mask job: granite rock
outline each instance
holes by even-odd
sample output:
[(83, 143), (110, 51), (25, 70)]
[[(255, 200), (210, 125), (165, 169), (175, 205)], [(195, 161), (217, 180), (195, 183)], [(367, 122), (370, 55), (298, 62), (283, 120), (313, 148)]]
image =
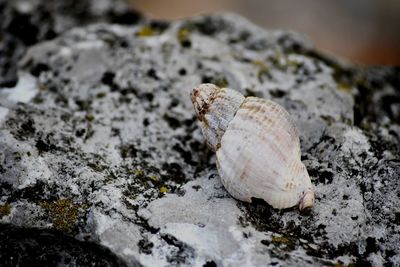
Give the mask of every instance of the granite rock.
[[(30, 48), (18, 65), (19, 80), (14, 87), (0, 90), (0, 221), (17, 227), (56, 230), (80, 240), (91, 241), (106, 247), (127, 265), (162, 266), (305, 266), (348, 265), (395, 266), (400, 264), (400, 91), (400, 73), (398, 68), (378, 67), (362, 69), (339, 62), (316, 51), (308, 40), (297, 33), (261, 29), (238, 15), (226, 14), (200, 17), (168, 23), (155, 22), (147, 20), (134, 25), (100, 24), (74, 28), (53, 40), (38, 43)], [(192, 88), (202, 82), (211, 82), (236, 89), (244, 94), (272, 99), (285, 107), (294, 118), (299, 129), (302, 148), (302, 158), (316, 188), (316, 205), (310, 214), (302, 215), (295, 209), (279, 211), (258, 200), (249, 205), (233, 199), (223, 188), (215, 166), (215, 157), (205, 144), (188, 95)]]

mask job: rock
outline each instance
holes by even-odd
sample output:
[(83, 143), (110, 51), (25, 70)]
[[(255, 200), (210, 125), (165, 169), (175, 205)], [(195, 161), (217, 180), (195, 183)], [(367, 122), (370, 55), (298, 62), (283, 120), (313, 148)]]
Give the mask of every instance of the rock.
[[(56, 230), (79, 240), (91, 241), (106, 247), (127, 265), (162, 266), (180, 265), (195, 266), (252, 266), (281, 265), (285, 266), (358, 265), (400, 265), (400, 184), (399, 69), (378, 67), (363, 69), (342, 64), (315, 51), (310, 43), (297, 33), (265, 30), (236, 15), (228, 14), (201, 17), (168, 23), (143, 21), (136, 25), (97, 24), (75, 28), (50, 41), (42, 42), (30, 48), (19, 64), (19, 80), (15, 87), (0, 90), (0, 222), (18, 227)], [(236, 201), (223, 188), (215, 166), (215, 155), (206, 147), (190, 101), (189, 91), (201, 82), (211, 82), (236, 89), (245, 94), (269, 98), (283, 105), (295, 119), (300, 131), (303, 160), (316, 187), (316, 206), (309, 215), (302, 215), (295, 209), (280, 211), (256, 200), (251, 204)]]
[(17, 62), (25, 52), (28, 47), (42, 41), (52, 39), (69, 29), (75, 26), (84, 25), (95, 22), (106, 22), (132, 24), (137, 22), (142, 18), (138, 13), (129, 9), (123, 1), (101, 0), (102, 1), (88, 0), (71, 0), (61, 1), (51, 0), (47, 1), (33, 0), (18, 0), (14, 1), (0, 0), (0, 17), (2, 18), (0, 22), (0, 53), (2, 56), (0, 59), (0, 87), (12, 87), (18, 82), (17, 69)]
[[(53, 231), (43, 230), (22, 229), (10, 226), (0, 225), (0, 235), (2, 242), (0, 242), (0, 260), (3, 266), (32, 266), (33, 261), (42, 266), (57, 266), (61, 264), (72, 266), (125, 266), (125, 264), (107, 249), (93, 243), (78, 241), (75, 239)], [(102, 254), (102, 258), (97, 256)]]

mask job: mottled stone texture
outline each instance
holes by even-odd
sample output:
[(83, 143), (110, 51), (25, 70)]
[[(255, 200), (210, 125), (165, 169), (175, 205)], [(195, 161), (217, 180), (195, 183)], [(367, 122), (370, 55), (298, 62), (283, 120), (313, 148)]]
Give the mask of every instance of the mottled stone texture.
[[(127, 265), (162, 266), (182, 265), (187, 266), (323, 266), (328, 265), (395, 266), (400, 264), (400, 114), (399, 69), (382, 67), (363, 69), (345, 65), (319, 53), (298, 33), (264, 30), (235, 15), (215, 15), (168, 23), (145, 20), (133, 25), (99, 24), (73, 29), (52, 40), (31, 46), (18, 66), (19, 79), (15, 87), (0, 90), (0, 221), (14, 226), (56, 230), (81, 240), (92, 241), (106, 247)], [(236, 89), (246, 95), (254, 95), (274, 100), (284, 106), (294, 118), (300, 131), (302, 158), (316, 187), (316, 206), (310, 214), (302, 215), (295, 209), (280, 211), (256, 200), (253, 204), (241, 203), (230, 197), (221, 184), (215, 165), (215, 156), (206, 146), (192, 108), (189, 94), (192, 88), (202, 82), (210, 82)]]
[(79, 25), (84, 25), (95, 22), (110, 22), (115, 23), (130, 24), (138, 22), (142, 17), (136, 12), (129, 10), (126, 5), (122, 0), (17, 0), (0, 0), (0, 87), (13, 87), (16, 83), (18, 79), (17, 74), (17, 62), (25, 52), (28, 47), (41, 41), (52, 39), (66, 30)]

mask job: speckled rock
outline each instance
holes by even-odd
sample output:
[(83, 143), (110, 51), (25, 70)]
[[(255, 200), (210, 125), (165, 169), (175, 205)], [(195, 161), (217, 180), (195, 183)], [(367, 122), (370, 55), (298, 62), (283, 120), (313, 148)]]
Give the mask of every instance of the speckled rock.
[[(65, 0), (61, 1), (55, 0), (0, 0), (0, 66), (0, 87), (14, 87), (18, 79), (17, 74), (17, 62), (23, 55), (27, 48), (41, 41), (52, 39), (69, 29), (76, 26), (89, 24), (95, 22), (107, 22), (131, 24), (139, 21), (141, 17), (137, 12), (130, 10), (125, 2), (121, 0)], [(32, 70), (34, 72), (40, 71), (40, 69)]]
[[(19, 64), (19, 80), (15, 87), (0, 90), (0, 221), (20, 227), (54, 229), (81, 240), (89, 240), (105, 246), (128, 265), (161, 266), (323, 266), (330, 265), (395, 266), (400, 264), (400, 117), (399, 68), (379, 68), (361, 69), (342, 64), (315, 51), (309, 41), (297, 33), (263, 30), (235, 14), (202, 17), (169, 23), (144, 22), (129, 26), (99, 24), (70, 30), (58, 38), (32, 46)], [(236, 89), (243, 93), (271, 99), (283, 105), (293, 116), (300, 131), (302, 158), (316, 187), (316, 205), (310, 214), (302, 215), (295, 209), (279, 211), (258, 200), (251, 204), (236, 201), (223, 188), (215, 166), (215, 155), (206, 147), (188, 95), (192, 88), (202, 82), (211, 82)]]

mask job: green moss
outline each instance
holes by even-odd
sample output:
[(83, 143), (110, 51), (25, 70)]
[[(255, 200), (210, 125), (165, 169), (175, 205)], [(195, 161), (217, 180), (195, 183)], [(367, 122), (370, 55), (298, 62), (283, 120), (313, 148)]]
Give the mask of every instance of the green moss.
[(53, 227), (57, 230), (64, 231), (64, 232), (69, 231), (72, 227), (77, 221), (80, 213), (83, 206), (78, 204), (73, 203), (73, 201), (69, 199), (59, 199), (58, 201), (52, 202), (43, 201), (39, 203), (41, 207), (50, 212), (53, 223)]
[(11, 206), (8, 204), (3, 204), (5, 205), (0, 205), (0, 219), (2, 219), (2, 217), (9, 215), (11, 211)]

